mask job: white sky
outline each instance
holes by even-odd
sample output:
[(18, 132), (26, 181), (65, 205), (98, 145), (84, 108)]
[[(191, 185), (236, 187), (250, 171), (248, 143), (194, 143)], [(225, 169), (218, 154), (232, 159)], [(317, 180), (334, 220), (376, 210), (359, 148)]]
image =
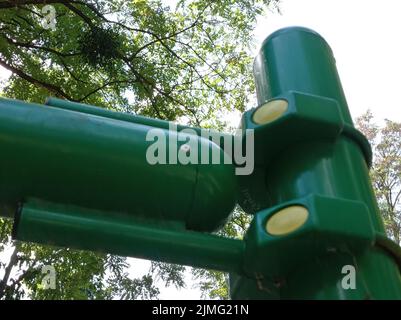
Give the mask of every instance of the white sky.
[[(398, 95), (401, 71), (401, 0), (384, 0), (380, 1), (360, 0), (282, 0), (281, 9), (282, 15), (268, 13), (267, 17), (259, 19), (255, 33), (258, 43), (262, 42), (264, 38), (274, 31), (282, 27), (298, 25), (313, 29), (322, 35), (328, 42), (333, 50), (352, 116), (357, 117), (370, 108), (377, 119), (382, 120), (386, 118), (395, 121), (401, 121), (401, 102)], [(188, 274), (188, 289), (178, 290), (172, 288), (162, 289), (161, 299), (196, 299), (200, 297), (198, 289), (191, 289), (192, 283)], [(133, 258), (131, 272), (135, 276), (139, 276), (147, 272), (150, 263)], [(4, 70), (0, 69), (0, 79), (5, 75)]]
[(356, 118), (370, 108), (375, 116), (381, 120), (387, 118), (394, 121), (401, 121), (401, 102), (398, 97), (398, 90), (400, 90), (401, 64), (401, 0), (383, 0), (379, 1), (363, 0), (282, 0), (281, 8), (282, 16), (270, 13), (266, 17), (259, 20), (255, 34), (260, 44), (267, 35), (280, 28), (297, 25), (313, 29), (322, 35), (331, 46), (337, 62), (337, 66), (352, 116)]

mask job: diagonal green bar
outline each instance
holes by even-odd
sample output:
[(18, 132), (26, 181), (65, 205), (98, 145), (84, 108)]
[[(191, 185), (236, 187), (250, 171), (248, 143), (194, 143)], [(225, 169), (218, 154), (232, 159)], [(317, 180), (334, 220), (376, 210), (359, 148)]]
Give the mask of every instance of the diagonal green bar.
[[(143, 116), (113, 111), (90, 105), (79, 103), (52, 97), (48, 97), (46, 100), (45, 105), (56, 108), (79, 112), (103, 117), (123, 121), (140, 124), (163, 129), (169, 130), (172, 122)], [(190, 129), (196, 132), (197, 136), (208, 135), (210, 140), (214, 137), (217, 137), (219, 141), (219, 146), (224, 149), (224, 144), (233, 139), (231, 134), (203, 129), (198, 127), (193, 127), (177, 124), (177, 130), (180, 131), (186, 129)]]
[(225, 238), (204, 233), (186, 231), (179, 223), (149, 224), (124, 214), (97, 211), (34, 200), (24, 204), (16, 215), (13, 233), (15, 239), (65, 247), (109, 253), (124, 256), (128, 256), (211, 269), (241, 273), (242, 268), (244, 245), (243, 241)]
[[(57, 108), (89, 114), (95, 115), (107, 118), (134, 123), (141, 124), (154, 127), (169, 130), (169, 121), (162, 120), (131, 114), (114, 111), (103, 108), (80, 103), (70, 101), (62, 99), (52, 97), (47, 97), (45, 104), (46, 105)], [(190, 128), (194, 130), (200, 135), (200, 128), (194, 128), (186, 126), (178, 125), (177, 128), (179, 130), (186, 128)]]

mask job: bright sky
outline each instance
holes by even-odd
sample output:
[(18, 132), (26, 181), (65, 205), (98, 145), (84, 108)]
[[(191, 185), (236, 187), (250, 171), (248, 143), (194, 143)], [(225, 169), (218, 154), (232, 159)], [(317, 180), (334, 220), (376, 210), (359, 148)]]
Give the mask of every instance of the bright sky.
[[(281, 9), (282, 15), (268, 13), (267, 17), (259, 19), (255, 33), (258, 43), (262, 42), (264, 38), (274, 31), (282, 27), (298, 25), (313, 29), (322, 35), (328, 42), (333, 50), (352, 116), (357, 117), (370, 108), (378, 120), (388, 119), (401, 122), (401, 101), (397, 102), (401, 71), (401, 0), (384, 0), (380, 1), (362, 0), (282, 0)], [(176, 290), (172, 288), (162, 289), (161, 299), (197, 299), (201, 296), (198, 289), (191, 289), (192, 283), (188, 274), (188, 289)], [(131, 273), (135, 276), (143, 275), (148, 269), (150, 263), (132, 258)], [(4, 70), (0, 70), (0, 80), (4, 74)]]
[(379, 1), (365, 0), (282, 0), (281, 8), (282, 15), (268, 13), (267, 17), (259, 20), (255, 34), (259, 43), (268, 35), (279, 28), (296, 25), (311, 28), (318, 32), (327, 40), (333, 51), (337, 62), (337, 66), (352, 116), (356, 118), (370, 108), (376, 118), (381, 119), (387, 118), (394, 121), (401, 121), (401, 101), (397, 102), (401, 83), (400, 79), (401, 75), (401, 0), (383, 0)]

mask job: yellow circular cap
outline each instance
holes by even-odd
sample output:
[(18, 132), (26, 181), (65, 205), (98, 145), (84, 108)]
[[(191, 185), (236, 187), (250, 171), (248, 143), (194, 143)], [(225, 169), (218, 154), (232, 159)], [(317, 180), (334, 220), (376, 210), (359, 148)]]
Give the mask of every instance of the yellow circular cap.
[(287, 207), (277, 212), (271, 216), (266, 225), (266, 230), (269, 234), (274, 235), (284, 235), (292, 232), (296, 230), (302, 226), (307, 220), (309, 215), (308, 211), (305, 207), (297, 205)]
[(253, 115), (253, 122), (257, 124), (265, 124), (273, 121), (280, 117), (281, 115), (287, 111), (288, 107), (288, 103), (286, 100), (282, 99), (277, 99), (266, 103), (263, 105), (257, 108)]

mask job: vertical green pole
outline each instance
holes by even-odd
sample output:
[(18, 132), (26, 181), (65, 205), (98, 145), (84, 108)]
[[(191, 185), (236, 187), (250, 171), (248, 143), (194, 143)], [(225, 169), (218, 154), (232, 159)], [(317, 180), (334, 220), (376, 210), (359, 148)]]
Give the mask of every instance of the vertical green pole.
[[(330, 46), (322, 37), (309, 29), (294, 27), (280, 30), (272, 34), (264, 41), (259, 56), (255, 59), (254, 71), (259, 107), (246, 113), (243, 118), (243, 127), (255, 130), (255, 160), (258, 168), (245, 184), (251, 186), (253, 180), (258, 187), (258, 192), (242, 201), (243, 208), (254, 215), (252, 225), (245, 238), (247, 249), (245, 264), (246, 276), (231, 275), (231, 293), (233, 298), (328, 299), (401, 299), (401, 284), (398, 266), (399, 248), (386, 238), (382, 221), (369, 178), (368, 167), (371, 160), (370, 148), (365, 138), (354, 128)], [(249, 210), (250, 204), (258, 210)]]

